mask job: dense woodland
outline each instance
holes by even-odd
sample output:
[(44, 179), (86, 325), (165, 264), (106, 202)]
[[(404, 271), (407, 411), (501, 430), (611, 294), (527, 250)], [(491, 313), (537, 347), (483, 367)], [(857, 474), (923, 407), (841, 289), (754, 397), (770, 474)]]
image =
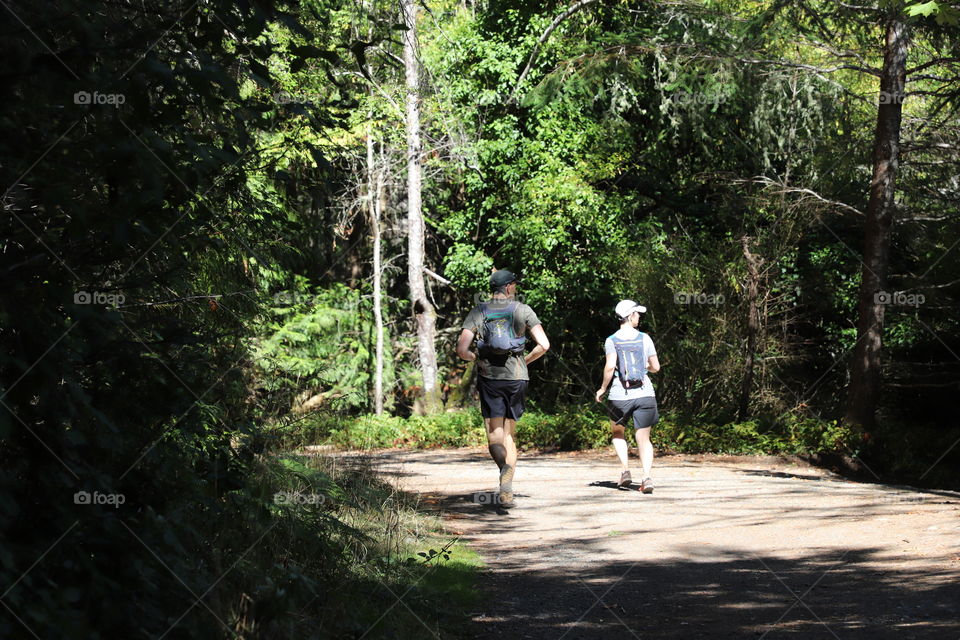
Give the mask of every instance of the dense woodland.
[[(254, 637), (361, 636), (378, 615), (337, 616), (332, 591), (370, 593), (368, 581), (404, 580), (390, 562), (397, 549), (374, 550), (348, 512), (362, 502), (354, 476), (297, 467), (272, 455), (295, 444), (407, 442), (401, 424), (444, 431), (438, 442), (469, 443), (478, 429), (473, 370), (452, 353), (465, 314), (487, 292), (490, 270), (505, 267), (522, 275), (521, 294), (541, 318), (554, 348), (531, 368), (532, 418), (543, 422), (530, 446), (574, 447), (605, 443), (603, 415), (592, 401), (602, 370), (602, 340), (615, 329), (613, 305), (627, 296), (648, 307), (642, 326), (656, 341), (663, 369), (654, 379), (665, 424), (660, 449), (819, 454), (875, 478), (952, 487), (960, 461), (956, 395), (960, 389), (960, 4), (911, 0), (602, 2), (304, 0), (300, 2), (188, 0), (160, 2), (3, 2), (0, 170), (3, 190), (0, 457), (2, 462), (0, 635), (7, 637)], [(269, 497), (292, 482), (321, 483), (342, 501), (312, 509), (278, 507)], [(78, 505), (78, 491), (125, 496), (123, 505)]]

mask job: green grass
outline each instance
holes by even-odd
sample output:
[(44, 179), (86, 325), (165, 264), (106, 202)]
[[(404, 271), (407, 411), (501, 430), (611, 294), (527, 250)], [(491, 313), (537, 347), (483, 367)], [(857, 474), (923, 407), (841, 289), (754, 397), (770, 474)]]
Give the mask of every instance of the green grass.
[[(336, 598), (336, 607), (352, 618), (350, 628), (357, 636), (365, 634), (369, 638), (411, 638), (436, 636), (445, 638), (472, 637), (466, 632), (467, 614), (480, 599), (475, 587), (477, 574), (482, 565), (478, 555), (457, 539), (434, 535), (423, 540), (420, 549), (395, 566), (393, 580), (361, 581), (354, 585), (346, 585), (345, 591)], [(433, 556), (430, 551), (438, 552), (442, 549), (446, 551)]]
[(368, 463), (360, 459), (283, 454), (263, 457), (248, 487), (232, 495), (240, 518), (221, 538), (225, 549), (250, 550), (218, 591), (216, 601), (223, 603), (219, 615), (238, 631), (238, 637), (352, 637), (381, 638), (430, 636), (424, 625), (441, 637), (456, 637), (465, 629), (466, 613), (475, 601), (474, 582), (481, 564), (478, 556), (443, 529), (440, 518), (419, 508), (418, 497), (401, 492), (374, 474)]
[(442, 595), (464, 609), (475, 606), (480, 600), (480, 595), (476, 588), (476, 579), (484, 564), (479, 554), (464, 543), (456, 542), (450, 549), (450, 553), (445, 563), (438, 565), (435, 573), (427, 582), (428, 588), (438, 595)]

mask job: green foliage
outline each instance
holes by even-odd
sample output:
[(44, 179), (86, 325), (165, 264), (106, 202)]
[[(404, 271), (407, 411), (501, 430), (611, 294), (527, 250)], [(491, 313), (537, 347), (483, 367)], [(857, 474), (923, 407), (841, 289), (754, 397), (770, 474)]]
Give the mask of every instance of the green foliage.
[(928, 17), (932, 15), (936, 18), (937, 24), (947, 26), (956, 26), (960, 21), (960, 9), (945, 2), (932, 0), (927, 1), (923, 0), (913, 0), (906, 3), (905, 12), (907, 15), (915, 17), (920, 16)]
[[(339, 509), (281, 509), (271, 500), (274, 488), (296, 486), (290, 474), (259, 468), (265, 437), (254, 419), (257, 381), (248, 346), (261, 312), (257, 292), (284, 287), (297, 267), (339, 263), (322, 223), (329, 171), (309, 137), (283, 137), (308, 123), (316, 135), (327, 135), (342, 120), (344, 104), (284, 104), (273, 98), (274, 80), (284, 82), (284, 67), (270, 61), (307, 59), (320, 76), (332, 62), (319, 51), (297, 49), (297, 37), (324, 51), (336, 34), (306, 30), (285, 3), (180, 2), (106, 6), (70, 1), (50, 4), (12, 3), (5, 8), (19, 19), (3, 22), (5, 59), (18, 61), (5, 75), (11, 98), (1, 106), (0, 174), (5, 190), (3, 285), (0, 289), (0, 376), (5, 409), (0, 416), (1, 508), (0, 578), (11, 588), (3, 601), (18, 617), (0, 617), (0, 637), (156, 637), (207, 638), (257, 630), (273, 637), (306, 637), (342, 614), (314, 617), (306, 630), (300, 607), (322, 604), (349, 573), (346, 562), (365, 563), (357, 549), (371, 546)], [(348, 321), (328, 297), (316, 318), (297, 308), (291, 326), (278, 319), (271, 329), (282, 334), (270, 352), (283, 376), (267, 394), (287, 394), (291, 377), (319, 375), (304, 340), (368, 329), (358, 324), (335, 334)], [(362, 577), (368, 615), (345, 623), (369, 625), (392, 604), (377, 586), (384, 575)], [(366, 366), (337, 351), (326, 353), (345, 380)], [(331, 474), (319, 486), (332, 497), (351, 495)], [(83, 503), (83, 494), (111, 497), (112, 503)], [(384, 514), (359, 501), (373, 521)], [(358, 629), (337, 628), (331, 635), (354, 634)], [(405, 590), (412, 581), (390, 574)], [(313, 2), (318, 15), (329, 4)]]
[[(262, 393), (274, 404), (284, 402), (286, 406), (277, 406), (277, 412), (298, 409), (307, 402), (311, 410), (350, 410), (370, 407), (374, 371), (372, 302), (357, 290), (339, 284), (311, 293), (301, 290), (278, 292), (271, 297), (274, 303), (267, 310), (271, 317), (265, 324), (262, 335), (253, 342), (253, 360), (257, 370), (257, 384)], [(385, 357), (384, 388), (390, 389), (394, 382), (392, 359)], [(385, 331), (384, 340), (389, 354), (390, 335)]]
[[(838, 421), (825, 422), (813, 419), (785, 416), (780, 422), (765, 424), (755, 420), (741, 423), (711, 424), (705, 421), (685, 422), (672, 415), (663, 417), (651, 433), (657, 450), (684, 453), (771, 454), (857, 453), (859, 436)], [(478, 411), (472, 409), (423, 417), (415, 416), (408, 418), (369, 415), (352, 418), (320, 418), (309, 427), (288, 435), (285, 443), (289, 445), (328, 443), (343, 447), (362, 449), (389, 447), (458, 447), (486, 444), (483, 423)], [(602, 448), (610, 444), (611, 435), (609, 417), (599, 408), (569, 406), (555, 413), (527, 410), (516, 425), (516, 443), (523, 450), (576, 450)]]
[(782, 423), (765, 426), (756, 421), (718, 425), (706, 423), (688, 424), (677, 422), (673, 417), (666, 417), (654, 428), (651, 437), (656, 449), (684, 453), (718, 453), (751, 455), (762, 454), (782, 454), (853, 453), (849, 447), (858, 440), (858, 434), (836, 421), (828, 422), (805, 418), (787, 417)]
[[(424, 57), (439, 78), (430, 101), (446, 114), (456, 113), (458, 152), (439, 179), (460, 184), (459, 198), (436, 203), (435, 231), (450, 245), (443, 267), (461, 290), (461, 313), (483, 287), (483, 271), (493, 264), (523, 273), (522, 294), (537, 309), (555, 350), (531, 369), (538, 401), (559, 411), (570, 400), (588, 401), (599, 376), (599, 343), (612, 328), (608, 310), (620, 296), (637, 298), (651, 309), (645, 323), (669, 364), (656, 382), (663, 402), (690, 423), (707, 414), (710, 422), (728, 423), (736, 418), (747, 361), (747, 275), (739, 239), (749, 236), (753, 253), (764, 261), (759, 286), (761, 320), (748, 413), (768, 424), (797, 407), (815, 407), (808, 416), (839, 416), (845, 400), (845, 357), (854, 343), (862, 219), (871, 172), (862, 159), (870, 147), (877, 116), (875, 76), (847, 68), (823, 73), (815, 69), (844, 65), (818, 43), (831, 39), (833, 49), (856, 51), (862, 66), (880, 64), (881, 10), (865, 23), (855, 8), (828, 3), (725, 3), (590, 7), (567, 18), (542, 46), (525, 83), (515, 85), (534, 43), (559, 10), (557, 6), (519, 8), (508, 1), (478, 13), (445, 5), (451, 27), (425, 36)], [(948, 194), (933, 195), (928, 186), (951, 180), (939, 171), (944, 164), (917, 147), (902, 167), (900, 181), (904, 212), (939, 211), (947, 226), (906, 223), (896, 226), (892, 270), (899, 285), (932, 286), (925, 265), (942, 265), (941, 284), (958, 274)], [(955, 322), (932, 305), (925, 309), (887, 308), (890, 373), (900, 383), (926, 378), (923, 368), (933, 352), (953, 361), (934, 336), (955, 335)], [(955, 83), (942, 85), (925, 76), (912, 86), (942, 98), (910, 97), (905, 106), (910, 138), (939, 127), (956, 132)], [(917, 16), (916, 35), (926, 43), (910, 51), (924, 67), (955, 56), (957, 35)], [(948, 9), (944, 3), (889, 3), (887, 8), (920, 15)], [(702, 293), (724, 302), (716, 304), (677, 304), (677, 295)], [(925, 415), (941, 403), (939, 392), (930, 387)], [(910, 400), (893, 387), (887, 396), (890, 407)], [(957, 299), (937, 284), (941, 302), (954, 309)], [(955, 382), (955, 367), (936, 367)]]
[[(286, 456), (270, 460), (252, 477), (249, 490), (232, 495), (236, 510), (231, 516), (241, 523), (255, 512), (261, 515), (248, 532), (265, 536), (247, 556), (230, 588), (252, 595), (256, 609), (239, 618), (244, 631), (295, 637), (314, 637), (319, 630), (332, 637), (354, 633), (382, 637), (393, 628), (415, 633), (423, 618), (451, 627), (462, 623), (465, 607), (473, 602), (472, 589), (478, 559), (455, 540), (442, 535), (439, 521), (417, 512), (415, 499), (400, 493), (381, 480), (361, 461), (345, 469), (341, 462), (326, 458)], [(391, 607), (390, 591), (403, 594), (417, 584), (419, 592), (407, 602), (411, 609)], [(411, 563), (406, 560), (426, 552), (429, 562)], [(254, 541), (242, 539), (235, 548), (248, 548)], [(439, 542), (441, 551), (430, 548)]]
[[(0, 579), (11, 588), (3, 600), (35, 633), (70, 638), (160, 636), (209, 638), (226, 631), (194, 594), (235, 629), (279, 637), (316, 634), (305, 622), (332, 620), (341, 578), (353, 612), (332, 634), (355, 637), (393, 601), (380, 583), (405, 588), (413, 579), (392, 571), (396, 559), (424, 551), (434, 568), (446, 541), (411, 549), (377, 547), (372, 532), (411, 513), (372, 509), (386, 495), (350, 477), (288, 459), (280, 466), (259, 458), (266, 447), (322, 442), (355, 447), (483, 444), (483, 425), (475, 409), (425, 418), (369, 417), (373, 340), (369, 293), (368, 138), (385, 170), (384, 230), (388, 409), (409, 411), (419, 374), (404, 280), (402, 79), (393, 6), (320, 0), (304, 2), (33, 3), (9, 0), (1, 29), (8, 99), (0, 105), (0, 177), (5, 191), (0, 299)], [(451, 354), (459, 323), (493, 267), (509, 267), (525, 277), (521, 291), (543, 321), (554, 348), (531, 368), (536, 406), (518, 424), (518, 441), (528, 449), (606, 446), (609, 426), (591, 398), (600, 376), (602, 338), (615, 328), (609, 311), (619, 297), (632, 297), (651, 308), (645, 320), (665, 366), (654, 382), (667, 417), (654, 433), (664, 450), (735, 452), (856, 452), (897, 473), (946, 484), (954, 461), (959, 252), (956, 214), (957, 59), (957, 9), (943, 2), (893, 1), (861, 6), (830, 2), (594, 3), (564, 20), (545, 42), (523, 83), (518, 76), (561, 5), (498, 1), (487, 3), (438, 2), (421, 24), (428, 264), (454, 286), (430, 285), (438, 310), (443, 385), (460, 393), (468, 386)], [(855, 296), (877, 106), (876, 76), (845, 67), (879, 65), (883, 10), (911, 17), (910, 75), (889, 280), (892, 291), (924, 293), (926, 303), (885, 308), (885, 390), (880, 431), (863, 448), (833, 419), (842, 409), (847, 355), (856, 338)], [(754, 353), (748, 354), (747, 271), (740, 243), (745, 235), (764, 264), (759, 284), (761, 320)], [(278, 505), (268, 497), (277, 489), (323, 493), (325, 505)], [(734, 418), (749, 356), (756, 364), (745, 423)], [(76, 504), (69, 498), (82, 491), (125, 497), (124, 506)], [(289, 615), (318, 595), (327, 617)], [(676, 295), (703, 293), (722, 304), (681, 304)], [(3, 617), (0, 636), (26, 635), (19, 621)]]
[(339, 416), (317, 415), (313, 421), (303, 428), (298, 428), (286, 436), (284, 442), (292, 444), (315, 444), (328, 442), (339, 446), (362, 449), (403, 446), (422, 447), (449, 446), (475, 446), (486, 442), (483, 422), (477, 409), (423, 416), (413, 416), (406, 418), (385, 415), (381, 416), (367, 415), (354, 418), (347, 418)]
[[(283, 442), (289, 445), (329, 443), (342, 447), (362, 449), (388, 447), (414, 447), (418, 448), (476, 446), (486, 443), (484, 424), (478, 410), (474, 408), (427, 416), (412, 416), (408, 418), (366, 415), (354, 418), (319, 416), (313, 422), (295, 429), (286, 435)], [(609, 438), (607, 422), (601, 414), (571, 408), (563, 413), (549, 414), (538, 411), (527, 411), (517, 424), (516, 435), (518, 446), (527, 449), (561, 449), (568, 450), (599, 447)]]
[(552, 449), (571, 450), (601, 447), (610, 442), (609, 419), (596, 410), (585, 410), (574, 407), (570, 407), (556, 414), (549, 414), (538, 411), (525, 412), (516, 425), (516, 438), (519, 447), (526, 449)]

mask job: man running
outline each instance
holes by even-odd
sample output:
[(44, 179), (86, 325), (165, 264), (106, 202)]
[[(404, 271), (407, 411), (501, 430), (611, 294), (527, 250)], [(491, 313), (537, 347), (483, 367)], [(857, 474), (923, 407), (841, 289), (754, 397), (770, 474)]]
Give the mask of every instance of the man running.
[(628, 465), (628, 447), (625, 437), (625, 429), (628, 421), (632, 419), (644, 477), (640, 487), (643, 493), (653, 493), (653, 482), (650, 477), (654, 454), (650, 437), (651, 427), (657, 423), (659, 417), (655, 393), (647, 373), (658, 373), (660, 366), (654, 344), (651, 338), (637, 329), (642, 313), (646, 313), (646, 308), (631, 300), (622, 300), (615, 306), (615, 313), (620, 323), (620, 329), (605, 340), (606, 360), (601, 387), (596, 391), (596, 401), (601, 402), (604, 394), (609, 387), (609, 409), (613, 434), (613, 445), (622, 466), (622, 474), (618, 486), (629, 486), (632, 481)]
[[(500, 469), (498, 502), (504, 507), (513, 507), (514, 499), (512, 484), (517, 458), (515, 435), (516, 421), (522, 416), (529, 377), (527, 365), (544, 355), (551, 347), (542, 326), (534, 311), (527, 305), (515, 300), (518, 278), (509, 270), (498, 270), (491, 275), (492, 299), (473, 308), (464, 321), (455, 354), (467, 361), (477, 360), (479, 376), (478, 383), (482, 414), (487, 432), (489, 453)], [(534, 349), (525, 354), (525, 343), (527, 329), (536, 342)], [(470, 350), (475, 335), (479, 337), (476, 354)]]

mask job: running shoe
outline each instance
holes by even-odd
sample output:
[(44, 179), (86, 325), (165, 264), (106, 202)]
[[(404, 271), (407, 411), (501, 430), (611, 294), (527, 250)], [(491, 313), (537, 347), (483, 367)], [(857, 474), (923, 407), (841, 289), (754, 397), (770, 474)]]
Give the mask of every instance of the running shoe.
[(654, 485), (650, 477), (646, 477), (641, 483), (641, 491), (646, 494), (652, 493), (654, 489)]
[(631, 475), (629, 469), (622, 472), (620, 479), (618, 483), (618, 488), (623, 487), (628, 487), (632, 484), (632, 480)]

